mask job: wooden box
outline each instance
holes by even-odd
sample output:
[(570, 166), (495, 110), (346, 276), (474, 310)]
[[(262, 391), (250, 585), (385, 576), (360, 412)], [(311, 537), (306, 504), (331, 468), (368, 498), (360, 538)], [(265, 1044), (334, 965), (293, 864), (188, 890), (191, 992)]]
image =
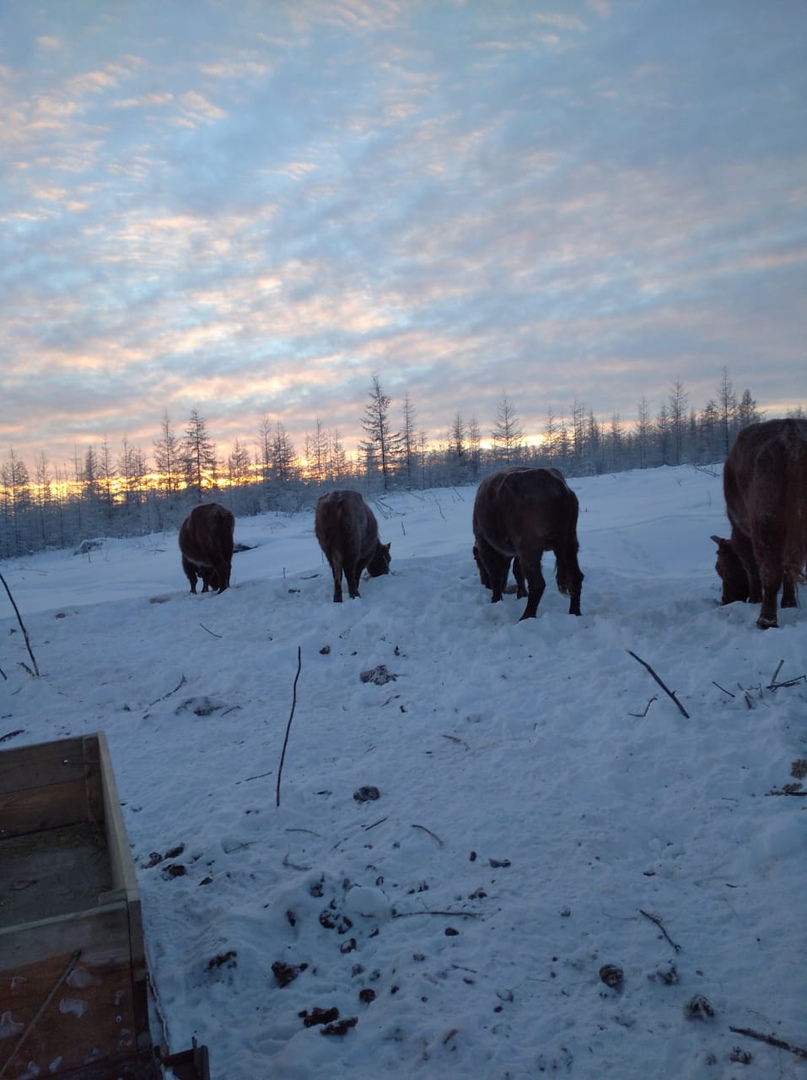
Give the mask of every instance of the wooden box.
[(149, 1032), (147, 977), (139, 892), (104, 733), (0, 751), (0, 1078), (59, 1077), (65, 1080), (152, 1080), (162, 1075)]

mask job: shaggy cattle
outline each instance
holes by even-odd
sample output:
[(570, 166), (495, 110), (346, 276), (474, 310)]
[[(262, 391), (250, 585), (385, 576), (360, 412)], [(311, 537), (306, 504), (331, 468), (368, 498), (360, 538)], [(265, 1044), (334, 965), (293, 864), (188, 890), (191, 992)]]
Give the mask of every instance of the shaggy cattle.
[(578, 545), (576, 530), (579, 506), (577, 498), (558, 469), (515, 467), (495, 472), (481, 482), (477, 491), (473, 513), (473, 530), (476, 542), (475, 551), (482, 582), (492, 588), (492, 603), (502, 599), (511, 558), (515, 558), (528, 587), (526, 606), (521, 619), (534, 617), (546, 584), (541, 569), (542, 554), (553, 550), (556, 560), (556, 582), (561, 593), (570, 597), (569, 614), (581, 615), (580, 600), (583, 578), (577, 559)]
[(390, 557), (390, 544), (382, 545), (379, 540), (377, 523), (373, 513), (359, 492), (351, 490), (336, 490), (319, 498), (315, 513), (315, 534), (332, 570), (334, 585), (333, 602), (342, 602), (342, 573), (346, 578), (350, 598), (359, 598), (359, 578), (365, 567), (372, 578), (389, 573)]
[(235, 521), (233, 514), (217, 502), (196, 506), (184, 521), (179, 532), (179, 545), (182, 557), (182, 565), (191, 587), (191, 593), (196, 593), (196, 582), (200, 577), (203, 584), (202, 593), (211, 589), (220, 593), (229, 587), (234, 546), (233, 540)]
[(732, 528), (730, 540), (712, 536), (718, 547), (716, 569), (722, 580), (722, 605), (741, 600), (761, 604), (757, 626), (763, 629), (777, 626), (777, 595), (782, 590), (781, 608), (797, 607), (797, 582), (804, 579), (804, 568), (807, 561), (807, 420), (790, 418), (765, 421), (741, 430), (725, 461), (723, 479), (727, 515)]

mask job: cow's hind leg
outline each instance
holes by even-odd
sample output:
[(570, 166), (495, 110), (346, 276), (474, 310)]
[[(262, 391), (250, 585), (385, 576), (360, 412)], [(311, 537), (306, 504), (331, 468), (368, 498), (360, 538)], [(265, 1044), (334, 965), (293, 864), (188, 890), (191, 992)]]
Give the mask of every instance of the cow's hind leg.
[(196, 587), (198, 576), (196, 567), (183, 554), (182, 559), (182, 563), (183, 569), (190, 583), (190, 590), (194, 595), (196, 592)]
[(528, 561), (521, 559), (521, 567), (526, 577), (528, 588), (528, 594), (526, 607), (519, 621), (537, 617), (537, 609), (546, 587), (546, 583), (541, 568), (541, 553)]
[(483, 539), (479, 538), (477, 544), (479, 558), (487, 576), (492, 593), (491, 602), (495, 603), (501, 601), (505, 590), (510, 563), (510, 557), (503, 555)]
[(345, 568), (345, 574), (347, 581), (349, 594), (350, 598), (360, 598), (359, 587), (359, 582), (361, 571), (361, 565), (352, 565)]
[(333, 600), (334, 603), (341, 603), (343, 600), (342, 587), (342, 566), (341, 561), (336, 555), (331, 555), (329, 560), (332, 571), (334, 585)]
[(789, 568), (784, 571), (781, 605), (782, 608), (794, 608), (798, 606), (796, 581), (798, 580), (798, 572)]
[(781, 580), (780, 574), (773, 574), (763, 568), (762, 575), (762, 603), (759, 616), (757, 620), (757, 626), (762, 629), (778, 627), (777, 614), (777, 596)]

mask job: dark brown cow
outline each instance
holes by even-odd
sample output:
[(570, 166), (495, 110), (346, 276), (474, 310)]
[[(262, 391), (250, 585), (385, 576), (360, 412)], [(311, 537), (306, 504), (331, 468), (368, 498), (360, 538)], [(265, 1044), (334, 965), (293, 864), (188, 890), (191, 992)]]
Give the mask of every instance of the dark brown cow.
[(543, 553), (552, 549), (556, 558), (556, 580), (560, 592), (570, 597), (569, 614), (581, 615), (580, 600), (583, 578), (576, 556), (579, 548), (576, 531), (579, 507), (577, 498), (558, 469), (515, 467), (495, 472), (481, 482), (477, 491), (473, 514), (473, 529), (476, 542), (476, 555), (483, 584), (488, 583), (492, 591), (492, 602), (500, 601), (505, 587), (511, 558), (515, 558), (528, 586), (526, 607), (520, 619), (535, 617), (545, 586), (541, 563)]
[(782, 590), (781, 608), (797, 607), (797, 582), (803, 580), (807, 553), (807, 419), (773, 419), (752, 425), (740, 431), (725, 461), (723, 479), (727, 513), (732, 528), (730, 540), (712, 536), (718, 547), (716, 569), (722, 580), (722, 605), (742, 600), (762, 604), (756, 626), (764, 629), (777, 626), (777, 595)]
[(212, 589), (220, 593), (229, 587), (234, 546), (234, 534), (235, 520), (233, 515), (228, 509), (217, 503), (201, 504), (194, 508), (183, 523), (179, 532), (179, 546), (181, 551), (183, 569), (189, 580), (192, 593), (196, 593), (196, 584), (199, 577), (203, 583), (202, 593)]
[(352, 490), (336, 490), (320, 497), (317, 503), (315, 514), (315, 534), (332, 570), (334, 585), (333, 602), (342, 602), (342, 573), (346, 577), (350, 598), (359, 598), (359, 580), (362, 570), (367, 569), (371, 577), (388, 574), (390, 562), (390, 544), (380, 544), (376, 518), (360, 493)]

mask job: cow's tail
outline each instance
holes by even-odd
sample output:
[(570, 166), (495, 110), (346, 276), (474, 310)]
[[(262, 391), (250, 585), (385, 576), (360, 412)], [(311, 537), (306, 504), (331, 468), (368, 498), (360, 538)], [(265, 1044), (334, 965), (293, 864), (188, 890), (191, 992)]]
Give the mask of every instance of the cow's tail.
[(785, 500), (786, 522), (784, 554), (783, 560), (785, 572), (793, 575), (794, 580), (803, 583), (807, 580), (806, 566), (807, 562), (807, 442), (796, 432), (788, 441), (786, 449), (786, 496)]

